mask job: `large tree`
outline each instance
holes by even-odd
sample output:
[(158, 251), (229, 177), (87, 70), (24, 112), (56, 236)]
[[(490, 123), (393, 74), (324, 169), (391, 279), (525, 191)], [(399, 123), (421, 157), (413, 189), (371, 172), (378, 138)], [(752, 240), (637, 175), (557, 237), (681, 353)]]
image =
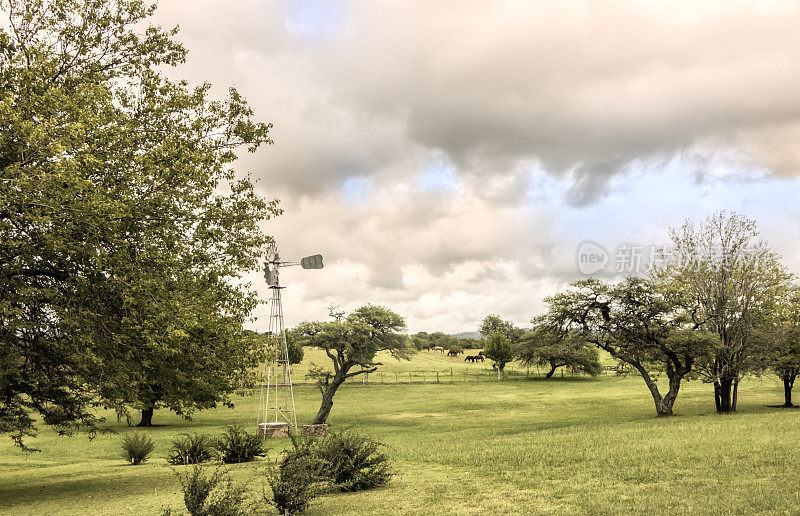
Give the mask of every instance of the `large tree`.
[[(669, 285), (642, 278), (630, 277), (617, 284), (609, 284), (593, 279), (576, 282), (570, 289), (547, 299), (549, 310), (544, 317), (549, 331), (566, 338), (576, 336), (606, 351), (615, 358), (632, 366), (641, 376), (650, 391), (658, 416), (671, 416), (683, 380), (691, 373), (698, 358), (707, 355), (716, 344), (714, 336), (702, 330), (703, 321), (695, 319), (685, 308), (687, 301), (682, 294)], [(666, 395), (662, 393), (657, 381), (659, 374), (666, 374), (668, 382)]]
[(349, 378), (363, 374), (375, 372), (382, 363), (374, 361), (378, 351), (387, 351), (395, 358), (408, 358), (413, 349), (411, 341), (407, 336), (401, 333), (405, 328), (405, 323), (402, 317), (386, 308), (372, 305), (360, 307), (345, 318), (343, 313), (332, 312), (333, 321), (325, 322), (307, 322), (299, 324), (296, 330), (304, 339), (303, 344), (322, 349), (332, 362), (333, 371), (316, 366), (310, 374), (317, 380), (322, 394), (322, 404), (312, 424), (322, 424), (326, 422), (332, 408), (334, 395), (340, 386)]
[(142, 410), (145, 425), (156, 406), (166, 406), (184, 415), (227, 399), (227, 394), (252, 367), (255, 345), (242, 335), (241, 326), (256, 303), (255, 293), (240, 284), (239, 277), (255, 269), (266, 238), (258, 223), (280, 212), (275, 204), (258, 197), (249, 179), (236, 179), (230, 166), (238, 146), (252, 151), (268, 141), (269, 125), (253, 122), (251, 109), (233, 88), (225, 100), (211, 101), (207, 83), (196, 88), (166, 78), (161, 68), (183, 63), (187, 51), (172, 38), (177, 31), (145, 26), (155, 8), (137, 0), (3, 0), (0, 5), (8, 20), (0, 26), (0, 340), (0, 431), (11, 433), (17, 442), (34, 431), (32, 410), (62, 429), (95, 424), (91, 406), (97, 402), (123, 410), (128, 405)]
[(755, 337), (763, 326), (769, 323), (769, 317), (777, 301), (788, 286), (790, 276), (780, 262), (780, 258), (761, 237), (754, 221), (735, 213), (720, 212), (709, 217), (697, 226), (688, 220), (682, 227), (671, 230), (672, 246), (670, 256), (654, 275), (684, 290), (686, 299), (690, 300), (689, 310), (698, 319), (703, 321), (703, 326), (718, 336), (720, 345), (696, 367), (706, 381), (713, 383), (716, 409), (720, 414), (736, 411), (739, 380), (760, 362), (757, 355), (760, 347)]
[(597, 376), (602, 370), (599, 362), (597, 349), (585, 340), (581, 331), (570, 331), (564, 332), (556, 331), (540, 318), (536, 318), (532, 321), (534, 329), (527, 333), (516, 347), (515, 354), (522, 364), (528, 366), (534, 365), (549, 368), (544, 378), (550, 379), (559, 367), (568, 367), (574, 370), (583, 372), (592, 376)]

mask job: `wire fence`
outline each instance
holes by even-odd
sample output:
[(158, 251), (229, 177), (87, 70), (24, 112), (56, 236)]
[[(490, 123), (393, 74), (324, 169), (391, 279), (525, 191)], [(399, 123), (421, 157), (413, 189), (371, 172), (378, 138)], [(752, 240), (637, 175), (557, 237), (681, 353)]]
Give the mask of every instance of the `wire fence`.
[[(496, 370), (487, 369), (473, 370), (456, 370), (450, 368), (438, 370), (380, 371), (370, 373), (364, 373), (348, 379), (345, 383), (353, 384), (372, 385), (428, 384), (491, 381), (496, 381), (498, 377)], [(547, 371), (535, 368), (507, 368), (503, 375), (504, 379), (545, 378)], [(572, 378), (591, 377), (587, 374), (561, 367), (552, 376), (558, 378)], [(607, 366), (603, 368), (602, 374), (624, 374), (616, 367)], [(299, 381), (294, 381), (295, 385), (306, 385), (315, 383), (304, 379)]]

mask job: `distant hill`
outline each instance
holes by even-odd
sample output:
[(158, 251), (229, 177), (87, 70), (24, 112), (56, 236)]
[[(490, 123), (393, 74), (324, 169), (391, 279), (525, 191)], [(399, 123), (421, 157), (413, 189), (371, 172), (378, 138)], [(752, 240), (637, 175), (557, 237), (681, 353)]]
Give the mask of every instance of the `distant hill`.
[(463, 338), (476, 340), (480, 340), (481, 336), (479, 332), (475, 331), (470, 331), (472, 332), (466, 331), (468, 332), (462, 332), (448, 335), (453, 336), (459, 338)]

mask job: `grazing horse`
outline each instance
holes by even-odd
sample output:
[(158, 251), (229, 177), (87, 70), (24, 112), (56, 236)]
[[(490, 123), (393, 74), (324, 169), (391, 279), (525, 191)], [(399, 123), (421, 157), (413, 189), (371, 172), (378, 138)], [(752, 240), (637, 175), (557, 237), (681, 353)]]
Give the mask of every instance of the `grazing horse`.
[(432, 348), (433, 351), (440, 352), (444, 353), (444, 348), (440, 346), (436, 346)]
[(478, 361), (481, 357), (477, 356), (478, 355), (472, 356), (474, 355), (469, 355), (465, 357), (465, 362), (469, 362), (474, 363)]
[(422, 350), (430, 351), (431, 347), (428, 345), (423, 345), (422, 348)]
[(451, 355), (453, 357), (458, 356), (459, 352), (458, 350), (452, 349), (453, 350), (449, 350), (447, 354), (450, 358)]

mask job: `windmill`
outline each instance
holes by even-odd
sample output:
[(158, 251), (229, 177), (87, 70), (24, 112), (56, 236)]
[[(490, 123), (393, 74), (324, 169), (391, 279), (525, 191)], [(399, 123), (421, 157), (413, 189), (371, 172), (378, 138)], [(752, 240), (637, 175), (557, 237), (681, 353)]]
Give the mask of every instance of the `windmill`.
[(279, 283), (279, 268), (298, 265), (305, 269), (323, 269), (323, 258), (318, 254), (302, 258), (300, 262), (282, 262), (277, 248), (273, 242), (268, 248), (264, 268), (265, 278), (272, 292), (270, 304), (269, 338), (275, 340), (277, 353), (273, 353), (269, 360), (264, 363), (264, 375), (267, 379), (266, 388), (262, 382), (260, 395), (258, 419), (258, 430), (261, 435), (273, 437), (287, 436), (289, 426), (297, 429), (290, 365), (281, 298), (281, 287)]

